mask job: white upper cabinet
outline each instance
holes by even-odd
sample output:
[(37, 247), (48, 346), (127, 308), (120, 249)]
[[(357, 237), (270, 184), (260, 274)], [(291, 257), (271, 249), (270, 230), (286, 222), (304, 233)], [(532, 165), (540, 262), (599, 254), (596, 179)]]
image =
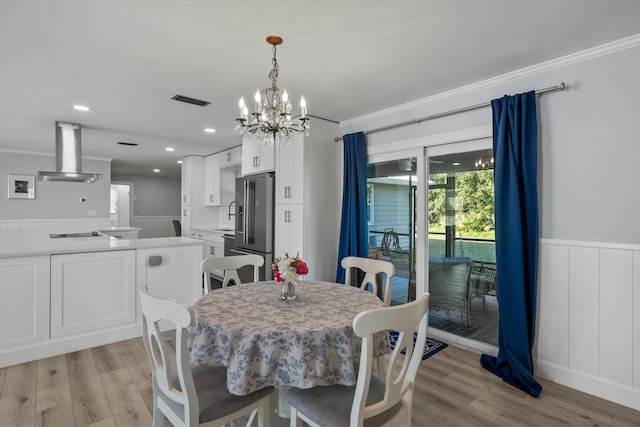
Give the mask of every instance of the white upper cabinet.
[(181, 172), (181, 205), (186, 206), (191, 205), (191, 195), (192, 173), (193, 168), (192, 167), (193, 157), (187, 157), (182, 159)]
[(205, 194), (204, 204), (207, 206), (226, 206), (235, 198), (235, 179), (241, 163), (242, 157), (242, 147), (238, 146), (226, 151), (207, 156), (205, 159)]
[(266, 146), (260, 143), (245, 138), (243, 141), (242, 150), (242, 174), (243, 176), (272, 171), (275, 169), (275, 144), (273, 144)]
[(242, 146), (238, 146), (221, 153), (220, 166), (223, 168), (235, 166), (240, 166), (242, 159)]
[(276, 144), (276, 183), (275, 200), (276, 204), (304, 203), (305, 173), (305, 139), (304, 135), (297, 135), (292, 138), (292, 142), (287, 144)]
[(220, 153), (207, 156), (205, 159), (205, 198), (204, 202), (206, 206), (219, 206), (221, 203), (220, 170), (222, 157)]
[(217, 213), (205, 204), (205, 157), (199, 156), (189, 156), (182, 159), (182, 193), (181, 197), (182, 205), (181, 222), (182, 220), (182, 236), (188, 236), (190, 231), (191, 226), (196, 227), (206, 227), (217, 223)]

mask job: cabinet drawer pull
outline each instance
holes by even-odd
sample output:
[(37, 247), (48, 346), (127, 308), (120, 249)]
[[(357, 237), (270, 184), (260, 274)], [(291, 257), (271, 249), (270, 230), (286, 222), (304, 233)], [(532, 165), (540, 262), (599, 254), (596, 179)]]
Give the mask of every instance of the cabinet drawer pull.
[(162, 256), (157, 255), (155, 256), (149, 256), (148, 261), (148, 265), (149, 267), (160, 266), (162, 263)]

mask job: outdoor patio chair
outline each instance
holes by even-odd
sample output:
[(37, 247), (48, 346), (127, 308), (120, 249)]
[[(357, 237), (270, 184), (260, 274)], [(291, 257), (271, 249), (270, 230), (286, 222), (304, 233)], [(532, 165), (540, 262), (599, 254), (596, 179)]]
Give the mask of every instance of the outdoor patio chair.
[(457, 258), (430, 258), (429, 263), (429, 292), (431, 296), (429, 303), (430, 310), (460, 310), (461, 316), (461, 322), (470, 328), (470, 309), (469, 300), (471, 259), (466, 257), (459, 257)]
[(482, 301), (483, 311), (487, 312), (486, 295), (497, 296), (497, 267), (495, 263), (480, 262), (474, 261), (471, 264), (471, 268), (469, 282), (470, 280), (469, 304), (472, 298), (480, 297)]

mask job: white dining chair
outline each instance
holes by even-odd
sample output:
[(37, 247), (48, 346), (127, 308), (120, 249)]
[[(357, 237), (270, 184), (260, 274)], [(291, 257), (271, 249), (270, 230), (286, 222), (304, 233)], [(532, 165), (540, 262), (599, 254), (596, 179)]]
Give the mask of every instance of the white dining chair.
[(223, 276), (222, 287), (225, 288), (231, 280), (236, 284), (242, 283), (239, 277), (237, 270), (245, 266), (253, 266), (253, 282), (259, 281), (259, 268), (264, 265), (264, 258), (256, 254), (248, 254), (246, 255), (216, 257), (205, 258), (201, 263), (201, 270), (203, 274), (204, 288), (204, 293), (207, 294), (211, 289), (210, 274), (219, 271), (223, 271)]
[[(249, 416), (248, 426), (257, 417), (259, 427), (267, 426), (270, 415), (269, 406), (274, 387), (267, 387), (245, 396), (237, 396), (229, 393), (226, 387), (226, 367), (191, 367), (187, 347), (187, 327), (193, 322), (194, 316), (192, 308), (175, 301), (166, 300), (151, 295), (144, 290), (140, 290), (140, 299), (143, 321), (143, 336), (146, 352), (151, 366), (153, 393), (153, 427), (164, 427), (165, 417), (176, 427), (216, 427), (226, 425), (239, 418)], [(175, 325), (175, 350), (161, 337), (159, 321), (168, 321)]]
[(349, 256), (342, 259), (341, 265), (345, 270), (345, 284), (351, 285), (351, 268), (357, 268), (366, 273), (360, 285), (361, 289), (365, 289), (371, 283), (373, 293), (378, 296), (378, 287), (376, 277), (377, 273), (386, 273), (386, 278), (382, 295), (383, 306), (389, 306), (391, 301), (392, 279), (395, 273), (395, 267), (392, 263), (387, 261), (367, 258)]
[[(363, 339), (358, 376), (355, 386), (347, 387), (340, 385), (317, 387), (306, 389), (291, 388), (285, 395), (285, 399), (291, 406), (291, 427), (301, 427), (303, 420), (312, 427), (363, 426), (411, 426), (412, 400), (417, 369), (421, 361), (426, 340), (427, 328), (427, 311), (429, 294), (424, 294), (415, 301), (402, 305), (371, 309), (356, 315), (353, 321), (353, 328), (356, 334)], [(388, 360), (384, 379), (373, 374), (373, 337), (376, 332), (388, 333), (388, 329), (398, 331), (398, 340)], [(418, 331), (414, 349), (414, 331), (416, 327)], [(399, 370), (391, 369), (395, 364), (402, 365)]]

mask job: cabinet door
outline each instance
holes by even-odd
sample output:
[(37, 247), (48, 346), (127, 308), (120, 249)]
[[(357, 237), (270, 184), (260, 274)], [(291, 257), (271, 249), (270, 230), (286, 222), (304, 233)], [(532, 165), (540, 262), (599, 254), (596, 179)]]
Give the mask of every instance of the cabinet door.
[(121, 325), (132, 324), (136, 322), (135, 311), (136, 292), (135, 283), (135, 265), (136, 257), (134, 250), (114, 251), (55, 255), (51, 256), (51, 338), (93, 331)]
[(249, 175), (269, 171), (273, 171), (275, 168), (275, 145), (265, 146), (257, 142), (251, 141), (245, 138), (242, 147), (242, 175)]
[(285, 203), (289, 204), (296, 203), (304, 203), (304, 167), (305, 156), (304, 149), (304, 135), (299, 136), (293, 138), (293, 142), (286, 144), (277, 144), (275, 153), (276, 185), (276, 203)]
[(303, 205), (295, 204), (290, 205), (275, 205), (275, 232), (274, 257), (280, 257), (287, 253), (291, 256), (297, 255), (304, 258), (304, 212)]
[(192, 175), (191, 170), (192, 170), (191, 163), (191, 157), (187, 157), (182, 159), (181, 172), (181, 205), (191, 205), (191, 179)]
[(192, 223), (191, 208), (190, 206), (181, 206), (181, 232), (182, 236), (188, 236), (191, 232)]
[(203, 258), (203, 245), (188, 246), (147, 249), (139, 249), (137, 253), (136, 280), (139, 289), (147, 289), (152, 294), (164, 298), (174, 299), (191, 306), (202, 294), (202, 276), (200, 270), (200, 263)]
[(205, 159), (205, 197), (204, 204), (207, 206), (219, 206), (221, 197), (220, 190), (220, 176), (221, 158), (224, 153), (207, 156)]
[(23, 347), (40, 343), (46, 341), (49, 337), (49, 316), (50, 280), (50, 256), (40, 256), (38, 257), (27, 257), (0, 259), (0, 351)]
[(223, 155), (221, 159), (221, 166), (224, 167), (235, 166), (240, 165), (242, 158), (242, 146), (238, 146), (221, 153)]

